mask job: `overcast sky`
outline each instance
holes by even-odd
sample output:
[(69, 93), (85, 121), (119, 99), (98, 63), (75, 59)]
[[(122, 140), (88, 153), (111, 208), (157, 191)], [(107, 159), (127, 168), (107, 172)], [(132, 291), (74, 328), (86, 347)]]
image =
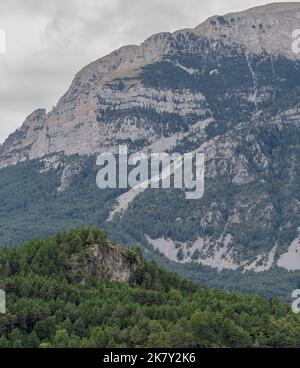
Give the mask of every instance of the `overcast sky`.
[(48, 112), (69, 86), (76, 72), (90, 62), (126, 44), (138, 44), (152, 34), (164, 31), (172, 31), (183, 28), (194, 27), (210, 16), (235, 11), (239, 11), (253, 6), (262, 5), (269, 1), (241, 0), (212, 0), (208, 1), (194, 0), (0, 0), (0, 30), (6, 31), (7, 54), (0, 54), (0, 143), (21, 124), (26, 116), (37, 108), (46, 108)]

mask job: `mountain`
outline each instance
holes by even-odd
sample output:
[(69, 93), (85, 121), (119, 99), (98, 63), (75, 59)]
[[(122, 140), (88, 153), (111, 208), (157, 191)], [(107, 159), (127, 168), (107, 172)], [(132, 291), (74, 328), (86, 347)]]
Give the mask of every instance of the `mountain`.
[[(281, 95), (288, 86), (288, 81), (282, 79), (297, 70), (298, 62), (290, 71), (285, 64), (300, 58), (292, 52), (292, 32), (299, 27), (299, 3), (279, 3), (251, 9), (244, 12), (212, 17), (194, 29), (186, 29), (171, 33), (162, 33), (152, 36), (139, 46), (126, 46), (92, 63), (81, 70), (75, 77), (69, 89), (54, 109), (47, 114), (44, 109), (39, 109), (29, 115), (20, 129), (10, 136), (1, 148), (1, 167), (11, 165), (27, 159), (39, 158), (52, 153), (64, 152), (66, 154), (95, 154), (129, 139), (136, 149), (137, 141), (143, 140), (143, 147), (154, 142), (164, 133), (168, 136), (172, 133), (181, 132), (190, 127), (195, 123), (207, 119), (231, 118), (234, 111), (236, 121), (249, 118), (267, 104), (274, 101), (274, 86)], [(227, 111), (219, 111), (218, 97), (221, 98), (223, 109), (228, 103)], [(230, 86), (229, 96), (224, 96), (223, 92)], [(241, 112), (235, 111), (236, 104), (241, 104)]]
[(189, 348), (220, 347), (300, 347), (299, 316), (292, 313), (290, 306), (275, 298), (269, 299), (209, 289), (194, 285), (176, 274), (167, 272), (159, 267), (153, 262), (144, 262), (138, 250), (128, 250), (112, 243), (106, 236), (104, 232), (96, 229), (85, 228), (80, 231), (73, 230), (42, 241), (31, 241), (20, 248), (0, 249), (0, 288), (5, 289), (7, 297), (7, 313), (0, 316), (0, 348), (8, 347), (45, 348), (90, 347), (94, 348), (133, 347)]
[[(75, 77), (69, 89), (52, 111), (36, 110), (25, 121), (0, 147), (0, 240), (2, 245), (16, 245), (33, 238), (41, 238), (69, 228), (87, 225), (104, 227), (113, 240), (127, 246), (140, 246), (144, 254), (196, 281), (220, 287), (265, 295), (277, 295), (288, 299), (292, 290), (299, 287), (300, 263), (300, 199), (299, 195), (300, 99), (300, 53), (293, 53), (293, 32), (300, 25), (300, 5), (296, 3), (275, 3), (241, 12), (213, 17), (195, 28), (154, 35), (139, 46), (126, 46), (86, 66)], [(205, 191), (202, 199), (189, 201), (181, 190), (99, 190), (96, 185), (96, 155), (107, 151), (116, 153), (120, 144), (127, 144), (131, 152), (205, 152)]]

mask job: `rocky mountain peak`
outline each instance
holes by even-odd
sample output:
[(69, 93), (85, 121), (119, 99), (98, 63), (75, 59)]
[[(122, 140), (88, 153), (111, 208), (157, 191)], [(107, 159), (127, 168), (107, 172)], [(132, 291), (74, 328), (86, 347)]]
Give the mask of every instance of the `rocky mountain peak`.
[[(31, 159), (45, 157), (7, 170), (0, 170), (0, 180), (3, 184), (0, 220), (5, 231), (2, 235), (3, 243), (11, 245), (43, 233), (88, 223), (104, 225), (118, 241), (146, 246), (148, 252), (155, 249), (171, 261), (183, 267), (192, 263), (221, 270), (261, 272), (273, 272), (274, 267), (292, 271), (299, 270), (300, 233), (298, 229), (300, 220), (299, 174), (300, 120), (299, 98), (300, 92), (300, 60), (292, 52), (293, 30), (300, 28), (300, 4), (269, 4), (242, 12), (213, 17), (195, 28), (153, 35), (138, 46), (132, 45), (121, 48), (83, 68), (75, 77), (70, 88), (50, 113), (40, 109), (31, 114), (17, 131), (10, 136), (0, 148), (0, 168)], [(123, 193), (98, 190), (95, 182), (97, 167), (93, 156), (104, 151), (117, 152), (119, 144), (126, 144), (131, 151), (156, 152), (203, 152), (205, 156), (205, 194), (199, 201), (187, 201), (181, 192), (165, 191), (129, 190)], [(98, 248), (92, 248), (83, 264), (76, 256), (73, 265), (93, 274), (101, 266), (106, 267)], [(123, 263), (123, 257), (112, 251), (107, 257), (115, 264)], [(122, 269), (116, 277), (120, 279), (129, 277), (130, 266), (124, 277)]]
[[(89, 64), (77, 73), (69, 89), (62, 97), (55, 108), (46, 115), (45, 110), (39, 109), (27, 118), (21, 128), (11, 135), (0, 148), (0, 168), (29, 159), (42, 157), (52, 153), (63, 152), (68, 155), (78, 153), (84, 155), (95, 154), (113, 146), (121, 140), (144, 141), (148, 146), (161, 138), (162, 131), (169, 136), (170, 130), (161, 126), (150, 124), (145, 117), (138, 121), (136, 117), (127, 117), (121, 120), (121, 112), (136, 109), (152, 110), (156, 114), (168, 114), (177, 111), (178, 119), (182, 121), (182, 127), (176, 130), (185, 129), (185, 124), (189, 124), (187, 116), (197, 116), (198, 121), (214, 116), (204, 91), (191, 91), (191, 79), (205, 71), (211, 76), (218, 76), (218, 69), (214, 62), (223, 52), (232, 55), (229, 49), (242, 50), (246, 55), (266, 53), (274, 57), (280, 55), (293, 60), (299, 57), (292, 52), (292, 31), (300, 27), (300, 5), (296, 3), (277, 3), (250, 9), (242, 12), (212, 17), (194, 29), (185, 29), (171, 33), (161, 33), (151, 36), (139, 46), (131, 45), (123, 47)], [(150, 87), (152, 75), (143, 79), (145, 69), (163, 61), (169, 63), (168, 67), (178, 69), (172, 78), (181, 73), (185, 88)], [(201, 61), (210, 65), (211, 70), (205, 70), (209, 66), (199, 65), (195, 68), (182, 65), (180, 62), (172, 60), (174, 56), (202, 57), (211, 53), (210, 61)], [(248, 97), (253, 103), (257, 98), (257, 77), (250, 64), (248, 66), (253, 82), (253, 93)], [(264, 97), (270, 93), (264, 90)]]
[(274, 3), (253, 8), (237, 13), (230, 13), (223, 16), (214, 16), (198, 26), (194, 30), (204, 37), (208, 37), (214, 39), (225, 38), (242, 46), (251, 52), (257, 53), (265, 51), (272, 54), (283, 54), (292, 58), (297, 58), (300, 56), (292, 52), (292, 42), (293, 44), (292, 32), (296, 29), (300, 28), (300, 3)]
[(23, 126), (30, 126), (35, 124), (36, 125), (38, 124), (45, 119), (46, 115), (46, 110), (41, 108), (40, 108), (31, 113), (25, 120), (23, 124)]

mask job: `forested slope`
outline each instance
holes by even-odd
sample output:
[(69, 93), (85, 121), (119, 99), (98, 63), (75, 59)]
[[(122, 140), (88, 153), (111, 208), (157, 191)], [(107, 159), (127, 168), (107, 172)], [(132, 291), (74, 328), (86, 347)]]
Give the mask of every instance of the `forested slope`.
[(160, 268), (153, 262), (145, 262), (138, 251), (121, 248), (108, 240), (104, 232), (96, 229), (86, 228), (80, 230), (73, 230), (42, 241), (31, 241), (19, 248), (0, 249), (0, 288), (7, 292), (7, 315), (0, 315), (0, 347), (7, 347), (265, 347), (300, 347), (300, 317), (292, 313), (290, 306), (277, 299), (264, 299), (260, 297), (237, 294), (196, 286), (174, 273), (167, 272)]

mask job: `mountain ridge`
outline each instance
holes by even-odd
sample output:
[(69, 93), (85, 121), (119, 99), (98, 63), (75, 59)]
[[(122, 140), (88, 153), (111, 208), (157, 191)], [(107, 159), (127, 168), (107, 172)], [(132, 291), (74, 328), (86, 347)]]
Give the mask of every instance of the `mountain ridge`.
[[(206, 39), (215, 39), (227, 43), (235, 43), (249, 52), (279, 54), (292, 58), (297, 59), (299, 55), (294, 54), (291, 47), (292, 41), (291, 32), (300, 24), (300, 7), (293, 3), (275, 3), (263, 7), (253, 8), (241, 12), (212, 17), (193, 29), (185, 29), (169, 33), (159, 33), (148, 38), (139, 46), (135, 45), (125, 46), (87, 65), (77, 73), (68, 90), (60, 99), (55, 108), (46, 114), (40, 114), (41, 108), (29, 115), (21, 127), (6, 140), (0, 147), (0, 167), (12, 165), (27, 159), (40, 158), (51, 153), (63, 151), (67, 154), (93, 154), (101, 152), (105, 145), (105, 140), (100, 137), (108, 132), (99, 129), (95, 112), (100, 107), (96, 95), (99, 90), (105, 89), (105, 84), (131, 74), (135, 75), (140, 73), (141, 68), (159, 61), (165, 56), (174, 54), (174, 42), (180, 47), (186, 48), (185, 52), (196, 53), (202, 49)], [(41, 124), (35, 127), (31, 120), (32, 114), (38, 114), (37, 118)], [(281, 24), (273, 13), (278, 13), (282, 19)], [(268, 23), (264, 29), (260, 27), (262, 20)], [(111, 92), (107, 90), (103, 95), (104, 100)], [(269, 10), (273, 8), (273, 12), (265, 14), (264, 9)], [(159, 138), (154, 136), (151, 143)], [(266, 29), (272, 34), (267, 36)], [(236, 20), (243, 25), (235, 24)], [(79, 127), (83, 124), (84, 131)], [(196, 37), (195, 41), (188, 39)], [(176, 97), (170, 97), (172, 102)], [(110, 134), (116, 134), (115, 129)], [(271, 29), (275, 24), (276, 30)], [(129, 136), (130, 131), (124, 132)]]
[[(104, 227), (115, 241), (123, 244), (140, 246), (148, 257), (155, 257), (188, 275), (194, 280), (212, 282), (205, 276), (212, 268), (218, 285), (233, 287), (230, 277), (236, 281), (237, 277), (246, 279), (246, 290), (253, 290), (247, 280), (259, 280), (262, 294), (276, 293), (275, 287), (263, 281), (272, 277), (284, 279), (278, 295), (289, 293), (288, 288), (298, 285), (300, 265), (299, 259), (300, 196), (300, 115), (299, 104), (300, 62), (297, 55), (291, 55), (292, 29), (297, 28), (300, 14), (296, 5), (282, 7), (278, 4), (269, 6), (273, 10), (269, 13), (262, 8), (238, 15), (210, 18), (196, 31), (187, 31), (154, 35), (142, 46), (125, 47), (87, 66), (76, 75), (69, 90), (50, 113), (40, 109), (31, 114), (21, 128), (11, 136), (0, 149), (0, 177), (1, 191), (0, 228), (4, 229), (0, 235), (1, 246), (17, 245), (33, 237), (42, 237), (73, 227), (87, 225)], [(205, 156), (205, 193), (200, 200), (186, 201), (181, 191), (173, 190), (146, 191), (99, 190), (96, 185), (96, 154), (105, 151), (116, 153), (120, 144), (126, 144), (130, 152), (203, 152)], [(203, 37), (206, 27), (212, 30), (211, 37)], [(226, 281), (221, 280), (221, 275), (225, 275)], [(262, 40), (257, 48), (257, 40)]]

